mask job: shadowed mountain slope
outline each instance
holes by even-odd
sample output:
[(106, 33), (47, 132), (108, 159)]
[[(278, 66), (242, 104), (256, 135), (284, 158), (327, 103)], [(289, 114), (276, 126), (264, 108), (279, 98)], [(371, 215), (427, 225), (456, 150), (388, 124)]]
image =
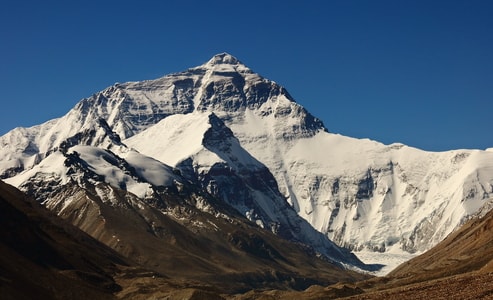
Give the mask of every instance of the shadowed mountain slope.
[(13, 187), (0, 181), (0, 248), (0, 299), (101, 299), (112, 298), (112, 293), (119, 291), (121, 287), (114, 282), (113, 276), (117, 270), (117, 265), (127, 265), (125, 259), (112, 250), (71, 225), (61, 220), (32, 200), (27, 199), (25, 195)]

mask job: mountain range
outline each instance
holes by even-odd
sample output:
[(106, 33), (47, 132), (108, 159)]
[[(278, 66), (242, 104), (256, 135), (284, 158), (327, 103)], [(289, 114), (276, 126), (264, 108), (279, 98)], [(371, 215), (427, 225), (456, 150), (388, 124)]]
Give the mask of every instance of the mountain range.
[[(150, 253), (167, 253), (171, 249), (155, 246), (165, 240), (175, 246), (175, 251), (185, 251), (190, 246), (182, 241), (192, 241), (197, 245), (215, 245), (205, 251), (209, 256), (191, 253), (190, 265), (199, 280), (218, 273), (218, 267), (228, 275), (237, 269), (238, 256), (232, 255), (225, 263), (222, 255), (215, 260), (210, 258), (215, 253), (260, 251), (257, 256), (277, 261), (285, 255), (265, 240), (288, 241), (305, 256), (316, 257), (338, 268), (374, 270), (377, 266), (364, 265), (350, 251), (367, 250), (381, 252), (403, 251), (412, 253), (423, 252), (437, 244), (482, 208), (490, 207), (493, 194), (493, 150), (455, 150), (443, 152), (428, 152), (400, 144), (386, 145), (366, 139), (355, 139), (330, 132), (323, 123), (294, 100), (284, 87), (255, 73), (233, 56), (222, 52), (200, 66), (152, 80), (116, 84), (81, 101), (64, 116), (30, 128), (17, 128), (0, 137), (0, 178), (24, 191), (47, 208), (126, 257), (132, 257), (145, 266), (161, 271), (175, 269), (176, 265)], [(196, 235), (204, 232), (207, 238), (199, 242)], [(252, 277), (258, 265), (252, 263)], [(289, 269), (290, 278), (295, 278), (293, 269)], [(235, 233), (237, 227), (249, 229)]]

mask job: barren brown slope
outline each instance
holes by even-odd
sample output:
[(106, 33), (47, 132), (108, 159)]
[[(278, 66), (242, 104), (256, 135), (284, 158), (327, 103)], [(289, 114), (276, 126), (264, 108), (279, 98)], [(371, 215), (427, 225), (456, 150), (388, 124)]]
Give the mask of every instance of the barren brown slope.
[(120, 289), (112, 277), (118, 265), (126, 265), (124, 259), (115, 252), (69, 224), (60, 220), (33, 201), (26, 199), (25, 195), (13, 187), (0, 181), (0, 299), (100, 299), (113, 298), (112, 294)]

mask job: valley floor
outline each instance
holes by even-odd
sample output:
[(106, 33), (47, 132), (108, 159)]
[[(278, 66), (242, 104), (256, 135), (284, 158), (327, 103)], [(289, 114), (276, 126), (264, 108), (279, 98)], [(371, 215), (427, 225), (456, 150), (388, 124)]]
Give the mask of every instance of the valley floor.
[(367, 291), (366, 293), (345, 298), (343, 299), (394, 299), (398, 300), (407, 299), (493, 299), (493, 273), (489, 273), (469, 272), (469, 273), (457, 275), (439, 279), (418, 283), (377, 291)]
[(317, 286), (313, 286), (302, 292), (288, 291), (280, 291), (252, 292), (233, 298), (235, 300), (274, 299), (297, 299), (310, 300), (333, 299), (370, 300), (384, 299), (389, 300), (415, 300), (420, 299), (424, 300), (435, 299), (493, 299), (493, 273), (469, 272), (468, 273), (432, 280), (409, 284), (403, 284), (399, 278), (378, 277), (365, 281), (354, 283), (340, 283), (327, 287)]

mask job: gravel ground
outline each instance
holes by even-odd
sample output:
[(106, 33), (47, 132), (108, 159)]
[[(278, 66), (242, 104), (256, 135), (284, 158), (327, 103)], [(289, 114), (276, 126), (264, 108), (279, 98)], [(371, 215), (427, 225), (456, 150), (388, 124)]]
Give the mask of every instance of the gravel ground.
[(449, 277), (405, 286), (386, 290), (371, 292), (359, 295), (348, 297), (343, 299), (397, 299), (401, 300), (406, 299), (425, 299), (429, 300), (434, 299), (493, 299), (493, 273), (488, 273), (484, 274), (475, 272)]

